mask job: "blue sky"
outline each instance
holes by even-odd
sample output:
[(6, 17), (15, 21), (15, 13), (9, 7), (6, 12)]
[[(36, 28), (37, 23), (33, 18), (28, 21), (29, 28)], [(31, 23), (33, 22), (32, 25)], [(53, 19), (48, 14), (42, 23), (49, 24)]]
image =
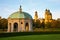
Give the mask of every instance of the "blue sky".
[(37, 11), (38, 11), (38, 17), (40, 18), (44, 18), (44, 14), (46, 13), (44, 13), (46, 8), (50, 10), (52, 14), (54, 20), (55, 19), (60, 18), (60, 0), (0, 0), (0, 16), (2, 16), (4, 18), (8, 18), (9, 16), (10, 15), (14, 12), (18, 11), (21, 4), (22, 6), (23, 11), (28, 12), (31, 16), (32, 14), (33, 19), (34, 17), (34, 12)]

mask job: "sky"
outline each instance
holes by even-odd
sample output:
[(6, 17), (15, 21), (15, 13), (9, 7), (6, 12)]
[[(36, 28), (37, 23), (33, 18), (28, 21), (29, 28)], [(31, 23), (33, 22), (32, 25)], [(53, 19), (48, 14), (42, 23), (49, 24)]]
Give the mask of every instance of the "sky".
[(44, 18), (45, 10), (45, 9), (49, 9), (50, 10), (52, 14), (52, 18), (55, 19), (60, 18), (60, 0), (0, 0), (0, 16), (3, 18), (8, 18), (9, 16), (10, 15), (15, 12), (18, 11), (19, 11), (20, 4), (22, 7), (22, 11), (29, 13), (34, 19), (35, 10), (36, 11), (38, 12), (38, 17), (40, 18)]

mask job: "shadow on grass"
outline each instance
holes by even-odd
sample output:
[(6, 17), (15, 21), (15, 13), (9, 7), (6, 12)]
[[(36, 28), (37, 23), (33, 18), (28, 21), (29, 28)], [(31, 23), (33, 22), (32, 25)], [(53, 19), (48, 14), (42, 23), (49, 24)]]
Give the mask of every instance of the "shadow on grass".
[(0, 38), (9, 37), (19, 36), (23, 36), (34, 35), (40, 35), (51, 34), (60, 34), (60, 31), (56, 31), (54, 32), (18, 32), (6, 33), (0, 33)]

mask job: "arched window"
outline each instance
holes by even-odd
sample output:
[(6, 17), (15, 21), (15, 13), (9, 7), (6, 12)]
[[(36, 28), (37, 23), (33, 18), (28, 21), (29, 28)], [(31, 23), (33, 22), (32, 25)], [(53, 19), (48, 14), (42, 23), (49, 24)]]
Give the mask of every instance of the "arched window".
[(14, 31), (17, 32), (18, 30), (18, 23), (14, 23)]
[(25, 25), (25, 30), (28, 31), (29, 31), (29, 24), (27, 22)]

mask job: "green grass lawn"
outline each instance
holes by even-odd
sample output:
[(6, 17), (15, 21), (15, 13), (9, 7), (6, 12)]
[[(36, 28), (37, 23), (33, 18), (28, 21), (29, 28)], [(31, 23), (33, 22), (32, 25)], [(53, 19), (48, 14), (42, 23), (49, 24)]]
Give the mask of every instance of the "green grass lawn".
[(60, 34), (42, 34), (40, 35), (30, 35), (20, 36), (8, 37), (4, 37), (0, 38), (0, 40), (60, 40)]

